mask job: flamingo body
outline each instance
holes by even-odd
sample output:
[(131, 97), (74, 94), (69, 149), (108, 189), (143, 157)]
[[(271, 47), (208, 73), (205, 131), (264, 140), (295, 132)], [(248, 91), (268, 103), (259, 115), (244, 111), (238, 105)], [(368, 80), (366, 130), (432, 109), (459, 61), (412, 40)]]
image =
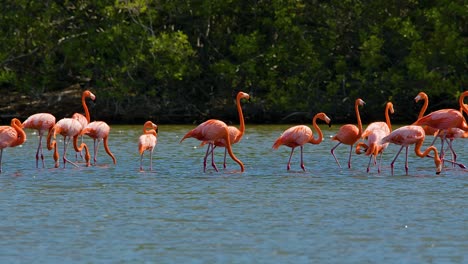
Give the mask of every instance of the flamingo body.
[(351, 168), (351, 157), (353, 145), (358, 141), (362, 134), (362, 124), (359, 112), (359, 106), (366, 104), (362, 99), (358, 98), (355, 102), (355, 111), (357, 119), (358, 127), (352, 124), (348, 124), (341, 126), (337, 134), (331, 138), (340, 142), (331, 149), (331, 153), (339, 167), (341, 168), (340, 164), (333, 151), (341, 144), (350, 145), (350, 148), (348, 162), (348, 168)]
[(404, 126), (397, 129), (392, 132), (387, 136), (382, 139), (382, 143), (391, 143), (396, 144), (402, 146), (391, 163), (392, 173), (393, 174), (394, 163), (399, 155), (403, 148), (406, 148), (406, 153), (405, 166), (406, 174), (408, 174), (408, 146), (415, 144), (415, 152), (417, 156), (422, 157), (426, 157), (429, 152), (432, 151), (434, 152), (434, 162), (436, 166), (436, 174), (439, 174), (442, 168), (441, 160), (439, 157), (437, 149), (433, 146), (428, 147), (424, 152), (419, 151), (425, 139), (425, 133), (423, 128), (419, 126), (415, 125), (410, 125), (408, 126)]
[(273, 149), (278, 149), (282, 145), (284, 145), (291, 148), (291, 152), (287, 166), (287, 170), (290, 170), (290, 166), (291, 158), (296, 147), (301, 147), (301, 167), (305, 172), (305, 166), (303, 160), (303, 146), (307, 143), (316, 144), (320, 144), (323, 139), (323, 134), (322, 132), (316, 123), (316, 119), (320, 119), (324, 121), (328, 124), (330, 123), (330, 118), (324, 113), (319, 113), (314, 116), (312, 123), (318, 134), (318, 138), (314, 138), (312, 129), (307, 126), (303, 125), (299, 125), (291, 127), (284, 131), (280, 137), (276, 139), (273, 145)]
[(0, 126), (0, 174), (2, 171), (2, 160), (3, 150), (8, 147), (15, 147), (22, 144), (26, 141), (26, 134), (22, 128), (22, 124), (21, 123), (18, 119), (14, 118), (11, 121), (11, 126)]
[(42, 161), (43, 169), (45, 166), (42, 145), (42, 140), (43, 136), (46, 131), (50, 131), (55, 124), (56, 118), (52, 114), (48, 113), (38, 113), (30, 116), (22, 123), (22, 128), (34, 129), (38, 131), (39, 137), (39, 142), (38, 147), (36, 153), (36, 168), (38, 168), (39, 157)]
[(242, 173), (244, 170), (244, 166), (242, 162), (233, 154), (230, 140), (228, 127), (224, 122), (215, 119), (211, 119), (206, 121), (190, 131), (182, 138), (180, 142), (181, 142), (187, 138), (193, 137), (203, 142), (207, 142), (208, 146), (207, 151), (204, 158), (204, 172), (206, 169), (206, 161), (207, 157), (211, 152), (212, 158), (212, 165), (217, 172), (216, 166), (213, 161), (213, 153), (212, 149), (214, 146), (214, 142), (222, 138), (227, 142), (226, 147), (229, 154), (234, 161), (240, 165)]
[(112, 159), (114, 164), (116, 164), (116, 159), (112, 152), (110, 150), (108, 144), (108, 139), (110, 131), (110, 128), (108, 124), (102, 121), (94, 121), (90, 123), (81, 131), (81, 134), (83, 134), (87, 135), (93, 139), (94, 143), (94, 151), (93, 160), (95, 165), (97, 161), (97, 156), (100, 142), (103, 141), (104, 148), (106, 152)]
[(85, 151), (85, 158), (88, 167), (90, 157), (88, 147), (83, 142), (79, 147), (77, 144), (77, 140), (82, 130), (82, 125), (76, 119), (70, 118), (63, 118), (56, 123), (49, 134), (47, 138), (47, 144), (49, 149), (54, 149), (54, 158), (56, 163), (55, 167), (58, 167), (58, 158), (57, 145), (55, 141), (51, 141), (52, 133), (55, 140), (55, 138), (57, 133), (64, 137), (64, 141), (63, 162), (65, 168), (67, 162), (71, 163), (72, 165), (77, 166), (77, 165), (67, 159), (67, 149), (70, 141), (73, 137), (73, 145), (76, 152), (80, 152), (84, 147)]
[(147, 151), (150, 153), (150, 172), (152, 169), (152, 155), (155, 147), (157, 143), (157, 134), (158, 126), (152, 122), (148, 121), (144, 124), (143, 129), (143, 133), (139, 138), (138, 144), (138, 148), (140, 155), (140, 171), (143, 171), (142, 161), (144, 152)]

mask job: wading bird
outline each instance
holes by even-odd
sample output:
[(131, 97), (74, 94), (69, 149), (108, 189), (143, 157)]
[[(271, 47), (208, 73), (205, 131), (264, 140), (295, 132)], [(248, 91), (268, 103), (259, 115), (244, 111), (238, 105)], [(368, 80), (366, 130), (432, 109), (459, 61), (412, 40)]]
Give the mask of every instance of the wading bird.
[(358, 141), (362, 134), (362, 125), (360, 116), (359, 111), (359, 106), (362, 106), (366, 103), (362, 99), (358, 98), (355, 102), (355, 111), (357, 119), (358, 126), (352, 124), (348, 124), (341, 126), (338, 132), (332, 139), (340, 142), (331, 149), (331, 153), (339, 167), (341, 168), (340, 164), (333, 151), (341, 144), (350, 145), (350, 148), (348, 162), (348, 168), (351, 168), (351, 157), (352, 153), (353, 145)]
[(39, 159), (43, 160), (42, 161), (42, 166), (44, 169), (45, 165), (42, 145), (42, 138), (47, 130), (49, 134), (52, 128), (55, 124), (56, 118), (52, 114), (48, 113), (38, 113), (30, 116), (22, 123), (22, 127), (24, 128), (37, 130), (39, 135), (39, 142), (36, 154), (36, 168), (40, 167), (39, 166)]
[(2, 160), (3, 152), (4, 148), (11, 147), (15, 147), (22, 144), (26, 141), (26, 134), (22, 128), (22, 124), (20, 120), (13, 118), (11, 121), (11, 126), (0, 126), (0, 174), (2, 171)]
[(308, 143), (315, 144), (320, 144), (323, 139), (323, 134), (316, 122), (318, 118), (322, 120), (329, 124), (330, 124), (330, 118), (324, 113), (317, 113), (313, 118), (312, 124), (315, 130), (317, 131), (318, 137), (314, 138), (313, 132), (308, 126), (302, 125), (294, 126), (285, 130), (279, 138), (275, 141), (273, 145), (273, 149), (278, 149), (282, 145), (290, 147), (291, 151), (289, 159), (287, 165), (287, 170), (291, 170), (290, 169), (291, 158), (296, 147), (300, 147), (301, 155), (300, 161), (300, 165), (303, 171), (306, 171), (305, 166), (303, 160), (303, 148), (304, 144)]
[(143, 164), (142, 166), (143, 155), (145, 151), (148, 151), (150, 155), (150, 171), (152, 171), (152, 159), (153, 151), (157, 143), (157, 139), (158, 127), (157, 125), (150, 121), (146, 121), (143, 127), (143, 133), (139, 138), (138, 147), (140, 155), (140, 171), (143, 171)]

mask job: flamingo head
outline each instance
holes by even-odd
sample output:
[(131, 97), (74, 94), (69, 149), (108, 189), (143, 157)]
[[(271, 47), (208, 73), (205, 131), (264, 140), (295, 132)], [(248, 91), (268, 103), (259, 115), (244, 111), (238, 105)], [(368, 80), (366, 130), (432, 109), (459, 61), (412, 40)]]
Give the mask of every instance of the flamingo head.
[(359, 99), (356, 99), (356, 104), (362, 106), (366, 105), (365, 104), (365, 103), (361, 98), (357, 98)]
[(237, 98), (240, 99), (246, 99), (250, 101), (250, 95), (247, 93), (241, 91), (237, 94)]
[(96, 96), (90, 91), (89, 90), (85, 90), (83, 93), (83, 96), (84, 98), (87, 97), (94, 101), (96, 100)]
[(428, 98), (427, 94), (423, 92), (420, 92), (414, 99), (416, 103), (420, 101), (420, 100), (424, 100)]
[(389, 102), (387, 104), (389, 110), (391, 114), (394, 114), (394, 110), (393, 103)]

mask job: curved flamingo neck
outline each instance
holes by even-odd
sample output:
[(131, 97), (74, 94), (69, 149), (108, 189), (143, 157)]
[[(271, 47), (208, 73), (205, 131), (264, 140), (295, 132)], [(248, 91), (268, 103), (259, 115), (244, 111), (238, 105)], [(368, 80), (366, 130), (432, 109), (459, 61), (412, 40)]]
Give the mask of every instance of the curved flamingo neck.
[(358, 100), (356, 100), (355, 105), (355, 109), (358, 125), (358, 132), (360, 138), (362, 134), (362, 124), (359, 111), (359, 104)]
[(423, 144), (424, 139), (422, 139), (418, 141), (415, 146), (415, 150), (414, 150), (416, 155), (422, 158), (426, 157), (432, 150), (434, 153), (434, 162), (436, 166), (437, 173), (440, 173), (441, 161), (439, 154), (437, 150), (434, 146), (430, 146), (423, 152), (421, 152), (421, 148)]
[(82, 104), (85, 112), (85, 116), (89, 124), (90, 122), (90, 116), (88, 108), (86, 104), (86, 102), (85, 98), (89, 96), (87, 94), (85, 91), (82, 95)]
[(466, 91), (462, 93), (459, 98), (459, 101), (461, 112), (463, 111), (464, 112), (467, 114), (468, 114), (468, 106), (464, 104), (464, 100), (467, 95), (468, 97), (468, 91)]
[(317, 131), (318, 137), (316, 138), (313, 137), (313, 134), (309, 142), (310, 143), (315, 144), (319, 144), (323, 139), (323, 134), (320, 128), (317, 124), (316, 121), (318, 117), (318, 115), (315, 115), (312, 122), (313, 124), (314, 129)]
[(105, 137), (103, 140), (103, 142), (104, 148), (106, 152), (112, 159), (114, 164), (116, 164), (116, 159), (112, 152), (110, 150), (108, 146), (108, 137)]
[(423, 107), (422, 107), (418, 116), (418, 119), (422, 118), (424, 114), (428, 107), (428, 96), (424, 93), (422, 93), (423, 97), (422, 95), (422, 100), (424, 100), (424, 102)]
[(241, 138), (243, 135), (245, 131), (245, 126), (243, 113), (242, 108), (240, 102), (242, 95), (240, 92), (237, 96), (236, 101), (236, 105), (239, 117), (240, 127), (239, 129), (240, 133), (238, 137)]
[(390, 119), (390, 116), (389, 116), (392, 106), (390, 103), (387, 103), (387, 104), (385, 112), (386, 123), (391, 133), (392, 129), (391, 123)]
[(12, 146), (16, 146), (20, 145), (26, 141), (26, 134), (22, 128), (22, 124), (18, 119), (14, 118), (13, 118), (11, 122), (11, 126), (16, 130), (17, 134), (17, 139), (12, 145)]
[(226, 143), (226, 148), (231, 158), (237, 163), (238, 163), (241, 168), (241, 172), (244, 172), (244, 166), (242, 162), (236, 157), (232, 151), (232, 149), (229, 135), (229, 131), (226, 125), (225, 130), (224, 139)]

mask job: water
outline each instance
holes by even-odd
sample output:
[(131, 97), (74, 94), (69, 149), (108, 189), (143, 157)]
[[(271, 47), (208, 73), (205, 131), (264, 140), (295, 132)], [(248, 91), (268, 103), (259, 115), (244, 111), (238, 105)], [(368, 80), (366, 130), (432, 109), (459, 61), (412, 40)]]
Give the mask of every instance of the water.
[[(405, 176), (403, 155), (396, 161), (394, 177), (390, 172), (389, 164), (398, 147), (391, 146), (384, 155), (383, 172), (379, 175), (374, 167), (366, 174), (368, 158), (363, 156), (353, 156), (353, 169), (339, 169), (329, 152), (335, 143), (328, 139), (338, 129), (325, 130), (326, 139), (319, 145), (306, 145), (304, 153), (306, 173), (299, 168), (299, 151), (294, 155), (290, 172), (285, 171), (290, 149), (283, 146), (276, 150), (271, 149), (274, 140), (288, 125), (248, 126), (245, 137), (234, 148), (234, 152), (244, 163), (247, 171), (238, 174), (239, 166), (228, 158), (228, 170), (222, 170), (222, 149), (217, 149), (218, 174), (210, 167), (203, 174), (202, 159), (205, 151), (194, 138), (178, 144), (179, 140), (192, 126), (171, 126), (161, 125), (159, 129), (159, 142), (154, 155), (154, 172), (140, 172), (136, 142), (143, 126), (113, 126), (109, 142), (118, 162), (116, 167), (101, 148), (97, 166), (89, 167), (52, 169), (51, 152), (47, 153), (47, 169), (35, 169), (34, 157), (37, 138), (32, 131), (28, 131), (28, 141), (21, 147), (4, 150), (4, 171), (0, 177), (2, 208), (0, 218), (0, 262), (5, 263), (312, 263), (466, 263), (468, 259), (468, 183), (466, 170), (447, 166), (440, 176), (436, 176), (433, 160), (417, 158), (411, 151), (409, 176)], [(459, 161), (467, 163), (466, 140), (458, 140), (454, 145), (459, 155)], [(336, 153), (342, 165), (346, 164), (348, 147), (340, 146)], [(144, 167), (148, 168), (148, 155), (144, 156)]]

